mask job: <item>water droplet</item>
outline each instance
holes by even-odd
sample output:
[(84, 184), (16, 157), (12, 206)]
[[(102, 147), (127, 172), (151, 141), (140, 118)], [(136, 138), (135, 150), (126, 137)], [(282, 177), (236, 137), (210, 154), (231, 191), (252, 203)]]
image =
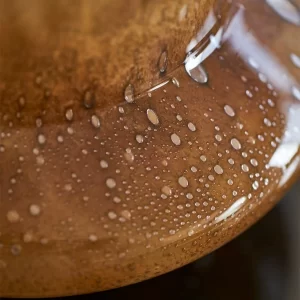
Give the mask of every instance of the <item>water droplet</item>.
[(178, 82), (177, 78), (173, 77), (172, 79), (172, 83), (177, 87), (179, 88), (180, 87), (179, 80)]
[(106, 180), (106, 184), (108, 188), (112, 189), (116, 187), (116, 182), (113, 178), (109, 178)]
[(126, 151), (124, 155), (125, 159), (129, 162), (132, 163), (134, 160), (134, 156), (132, 152), (131, 153), (131, 149), (126, 149)]
[(128, 210), (125, 210), (121, 211), (120, 215), (126, 219), (129, 220), (131, 219), (131, 214)]
[(108, 218), (112, 220), (116, 219), (117, 217), (116, 213), (112, 211), (108, 212)]
[(258, 163), (256, 159), (252, 158), (250, 161), (251, 164), (255, 167), (259, 166), (258, 165)]
[(172, 195), (172, 189), (168, 186), (164, 186), (161, 190), (163, 194), (166, 194), (164, 195), (168, 196)]
[(96, 242), (98, 239), (98, 237), (94, 234), (90, 234), (89, 236), (89, 240), (92, 242)]
[(83, 103), (86, 108), (89, 109), (93, 107), (95, 103), (95, 94), (93, 90), (88, 89), (84, 92), (83, 99)]
[(171, 136), (171, 140), (173, 143), (174, 144), (177, 146), (179, 146), (181, 143), (180, 137), (176, 134), (174, 132)]
[(65, 184), (64, 186), (64, 190), (69, 192), (70, 191), (72, 190), (72, 185), (70, 184)]
[(222, 167), (219, 165), (215, 165), (214, 167), (214, 171), (219, 175), (223, 174), (223, 172), (224, 172)]
[(105, 169), (108, 168), (108, 164), (107, 161), (103, 160), (101, 160), (100, 163), (101, 168)]
[(126, 101), (126, 102), (130, 103), (134, 102), (134, 88), (132, 84), (129, 84), (126, 88), (124, 92), (124, 97)]
[(167, 51), (163, 51), (160, 56), (158, 63), (158, 68), (161, 73), (164, 73), (166, 71), (167, 67), (168, 58), (167, 55)]
[(116, 203), (120, 203), (121, 201), (122, 200), (118, 197), (116, 195), (113, 199), (113, 202)]
[(157, 125), (159, 124), (159, 120), (157, 115), (156, 112), (155, 112), (151, 109), (147, 109), (147, 115), (148, 119), (153, 125)]
[[(206, 71), (202, 65), (200, 64), (194, 67), (194, 65), (187, 62), (185, 65), (185, 67), (186, 71), (191, 78), (195, 81), (199, 83), (203, 84), (208, 82), (208, 76)], [(188, 58), (188, 62), (191, 59), (193, 58)]]
[(267, 4), (280, 16), (287, 21), (291, 23), (296, 25), (300, 25), (300, 10), (296, 5), (296, 3), (292, 3), (291, 1), (287, 0), (266, 0)]
[(74, 109), (70, 108), (66, 110), (65, 115), (65, 116), (68, 121), (72, 121), (74, 114), (73, 115), (73, 110)]
[(227, 105), (226, 106), (225, 104), (224, 109), (225, 112), (228, 116), (233, 117), (235, 116), (235, 112), (231, 106)]
[(96, 128), (100, 128), (100, 126), (101, 124), (99, 119), (98, 116), (94, 115), (92, 115), (91, 120), (92, 125)]
[(20, 217), (19, 213), (15, 210), (11, 210), (7, 212), (7, 219), (9, 222), (14, 223), (19, 222), (20, 218)]
[(254, 97), (253, 96), (252, 92), (248, 90), (246, 90), (246, 95), (250, 98)]
[(197, 131), (196, 130), (196, 127), (193, 123), (189, 122), (188, 124), (188, 128), (193, 132)]
[(295, 67), (300, 68), (300, 57), (297, 55), (293, 53), (291, 53), (290, 56), (290, 58)]
[(139, 143), (143, 143), (144, 139), (144, 137), (143, 136), (138, 134), (137, 136), (136, 134), (136, 141)]
[(207, 160), (206, 156), (202, 155), (200, 157), (201, 161), (205, 162)]
[(39, 134), (38, 137), (38, 143), (41, 144), (45, 144), (46, 140), (46, 138), (43, 134)]
[(245, 164), (243, 164), (242, 167), (241, 167), (244, 172), (249, 172), (249, 167)]
[(191, 193), (187, 193), (186, 196), (186, 198), (190, 200), (193, 199), (193, 195)]
[(57, 136), (57, 140), (59, 143), (63, 143), (64, 139), (63, 136), (59, 135)]
[(41, 210), (40, 206), (35, 204), (31, 204), (29, 207), (29, 211), (32, 216), (36, 216), (40, 215), (41, 211)]
[(240, 150), (241, 149), (241, 145), (239, 141), (235, 138), (233, 138), (232, 140), (231, 138), (231, 143), (232, 147), (236, 150)]
[(179, 176), (178, 182), (180, 185), (181, 186), (184, 188), (186, 188), (188, 185), (189, 184), (187, 178), (183, 176), (181, 176), (180, 178)]

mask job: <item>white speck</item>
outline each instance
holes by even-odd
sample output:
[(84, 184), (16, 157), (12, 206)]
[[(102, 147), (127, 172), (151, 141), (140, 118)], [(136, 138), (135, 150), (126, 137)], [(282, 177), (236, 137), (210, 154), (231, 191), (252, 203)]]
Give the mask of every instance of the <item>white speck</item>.
[(248, 90), (246, 90), (246, 95), (250, 98), (254, 97), (253, 96), (252, 92)]
[(103, 160), (101, 160), (100, 163), (101, 168), (105, 169), (108, 168), (108, 164), (107, 161)]
[(116, 187), (116, 182), (113, 178), (109, 178), (106, 180), (106, 184), (108, 188), (112, 189)]
[(172, 82), (176, 87), (180, 87), (179, 81), (174, 77), (172, 78)]
[(59, 135), (57, 136), (57, 140), (59, 143), (63, 143), (64, 139), (63, 136)]
[(40, 144), (44, 144), (46, 142), (46, 138), (43, 134), (39, 134), (38, 137), (38, 143)]
[(256, 180), (252, 185), (253, 189), (256, 190), (259, 188), (259, 184)]
[(67, 191), (71, 191), (72, 189), (72, 185), (70, 184), (65, 184), (64, 186), (64, 190)]
[(38, 165), (43, 165), (45, 161), (44, 157), (40, 155), (36, 157), (36, 161)]
[(243, 164), (242, 167), (241, 167), (244, 172), (249, 172), (249, 167), (245, 164)]
[(89, 240), (92, 242), (96, 242), (98, 239), (98, 237), (94, 234), (90, 234), (89, 236)]
[(111, 211), (107, 213), (109, 214), (108, 215), (109, 219), (113, 220), (117, 218), (117, 216), (115, 212)]
[(11, 210), (7, 212), (7, 219), (9, 222), (14, 223), (19, 222), (20, 218), (20, 217), (19, 213), (15, 210)]
[(40, 206), (39, 206), (35, 204), (31, 204), (29, 207), (29, 211), (32, 216), (38, 216), (41, 212)]
[(254, 167), (258, 166), (258, 163), (256, 159), (252, 158), (250, 161), (250, 162)]

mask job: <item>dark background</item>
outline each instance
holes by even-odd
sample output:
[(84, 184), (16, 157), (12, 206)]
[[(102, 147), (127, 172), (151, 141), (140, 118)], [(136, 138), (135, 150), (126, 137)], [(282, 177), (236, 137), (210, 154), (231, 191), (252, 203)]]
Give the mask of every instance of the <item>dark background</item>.
[(74, 296), (66, 299), (71, 300), (95, 299), (106, 300), (110, 299), (151, 300), (227, 300), (300, 300), (300, 294), (300, 180), (284, 198), (275, 209), (250, 229), (239, 237), (225, 246), (209, 255), (189, 265), (177, 270), (150, 280), (119, 289), (82, 296)]

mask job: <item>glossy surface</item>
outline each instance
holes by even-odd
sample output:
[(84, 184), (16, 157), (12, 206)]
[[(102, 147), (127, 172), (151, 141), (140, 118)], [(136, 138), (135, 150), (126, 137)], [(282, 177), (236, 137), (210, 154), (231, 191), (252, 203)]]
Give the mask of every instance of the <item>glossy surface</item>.
[(229, 4), (225, 1), (131, 1), (131, 5), (108, 1), (49, 2), (45, 1), (0, 1), (0, 38), (2, 46), (0, 54), (0, 127), (1, 187), (0, 222), (0, 296), (52, 296), (84, 293), (117, 287), (149, 278), (177, 268), (214, 250), (246, 229), (269, 210), (299, 173), (299, 123), (300, 109), (299, 66), (300, 44), (294, 37), (299, 33), (293, 9), (285, 13), (294, 15), (288, 21), (276, 12), (273, 1), (242, 1)]

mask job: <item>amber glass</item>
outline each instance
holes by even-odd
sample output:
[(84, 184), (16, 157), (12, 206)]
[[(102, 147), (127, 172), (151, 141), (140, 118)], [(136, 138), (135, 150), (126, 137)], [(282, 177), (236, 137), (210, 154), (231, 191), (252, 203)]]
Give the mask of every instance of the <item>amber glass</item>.
[(0, 269), (0, 296), (39, 297), (81, 294), (119, 287), (150, 278), (177, 268), (208, 254), (240, 234), (272, 208), (299, 174), (300, 110), (300, 18), (298, 2), (285, 0), (163, 0), (80, 0), (68, 1), (26, 0), (0, 0)]

